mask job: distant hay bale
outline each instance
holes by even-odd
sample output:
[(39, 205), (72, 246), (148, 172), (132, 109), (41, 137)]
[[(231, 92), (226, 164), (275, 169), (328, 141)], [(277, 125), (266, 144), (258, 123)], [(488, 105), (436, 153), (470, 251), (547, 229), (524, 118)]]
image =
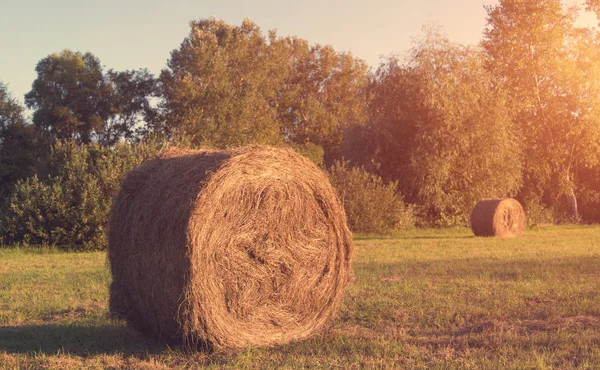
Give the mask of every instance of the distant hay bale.
[(522, 235), (525, 228), (526, 218), (523, 208), (517, 200), (509, 198), (503, 199), (492, 199), (482, 200), (477, 203), (473, 209), (471, 215), (471, 228), (476, 236), (516, 237)]
[(110, 310), (114, 315), (124, 318), (131, 326), (153, 335), (191, 345), (212, 349), (275, 345), (306, 338), (321, 328), (336, 311), (349, 277), (353, 250), (352, 236), (346, 225), (345, 214), (325, 174), (308, 160), (291, 150), (255, 146), (227, 151), (199, 151), (172, 149), (130, 171), (114, 201), (110, 219), (108, 257), (113, 278), (110, 290)]

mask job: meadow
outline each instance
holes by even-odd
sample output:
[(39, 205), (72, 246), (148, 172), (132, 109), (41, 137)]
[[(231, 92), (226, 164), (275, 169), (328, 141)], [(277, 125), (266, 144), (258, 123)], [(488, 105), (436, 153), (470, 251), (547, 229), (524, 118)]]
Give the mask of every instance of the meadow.
[(274, 348), (250, 348), (239, 352), (205, 353), (187, 353), (179, 348), (145, 337), (108, 316), (108, 288), (110, 277), (104, 252), (68, 253), (45, 249), (0, 248), (0, 369), (61, 368), (387, 368), (497, 369), (502, 368), (600, 368), (600, 227), (551, 226), (530, 228), (522, 238), (514, 239), (475, 238), (469, 229), (415, 230), (389, 236), (355, 235), (354, 275), (338, 315), (322, 333), (308, 340)]

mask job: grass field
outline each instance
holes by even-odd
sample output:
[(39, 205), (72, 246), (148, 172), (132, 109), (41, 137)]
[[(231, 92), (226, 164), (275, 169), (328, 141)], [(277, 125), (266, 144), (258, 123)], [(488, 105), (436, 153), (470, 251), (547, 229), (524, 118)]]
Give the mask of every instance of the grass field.
[(355, 280), (348, 289), (340, 314), (322, 334), (310, 340), (270, 349), (249, 349), (236, 353), (188, 354), (130, 330), (121, 322), (110, 321), (107, 314), (107, 291), (110, 278), (103, 253), (76, 254), (37, 250), (0, 249), (0, 368), (276, 368), (533, 368), (600, 368), (600, 227), (549, 227), (529, 230), (523, 238), (504, 240), (473, 237), (469, 230), (416, 230), (388, 238), (363, 236), (356, 238)]

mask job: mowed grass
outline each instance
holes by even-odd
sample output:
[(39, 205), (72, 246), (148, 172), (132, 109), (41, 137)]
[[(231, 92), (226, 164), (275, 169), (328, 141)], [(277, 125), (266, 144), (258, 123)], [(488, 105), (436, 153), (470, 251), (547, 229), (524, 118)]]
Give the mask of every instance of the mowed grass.
[(355, 279), (349, 287), (338, 317), (319, 335), (309, 340), (269, 349), (252, 348), (237, 352), (215, 353), (190, 353), (145, 337), (127, 328), (123, 322), (110, 320), (107, 313), (109, 275), (104, 253), (66, 253), (37, 250), (0, 249), (0, 368), (377, 368), (454, 368), (458, 369), (551, 368), (600, 368), (600, 227), (550, 227), (528, 230), (524, 237), (517, 239), (474, 238), (468, 229), (438, 230), (417, 230), (390, 237), (356, 236)]

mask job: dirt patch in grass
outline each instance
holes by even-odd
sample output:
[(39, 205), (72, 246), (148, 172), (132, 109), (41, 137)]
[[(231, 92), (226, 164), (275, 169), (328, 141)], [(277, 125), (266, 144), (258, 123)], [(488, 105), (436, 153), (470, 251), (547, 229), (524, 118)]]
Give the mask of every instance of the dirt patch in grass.
[(42, 317), (42, 322), (51, 322), (72, 321), (86, 316), (86, 314), (100, 310), (103, 307), (97, 306), (88, 306), (82, 307), (72, 308), (50, 313)]
[(402, 280), (402, 277), (398, 276), (390, 276), (388, 277), (384, 277), (380, 279), (381, 281), (388, 282), (397, 282)]

